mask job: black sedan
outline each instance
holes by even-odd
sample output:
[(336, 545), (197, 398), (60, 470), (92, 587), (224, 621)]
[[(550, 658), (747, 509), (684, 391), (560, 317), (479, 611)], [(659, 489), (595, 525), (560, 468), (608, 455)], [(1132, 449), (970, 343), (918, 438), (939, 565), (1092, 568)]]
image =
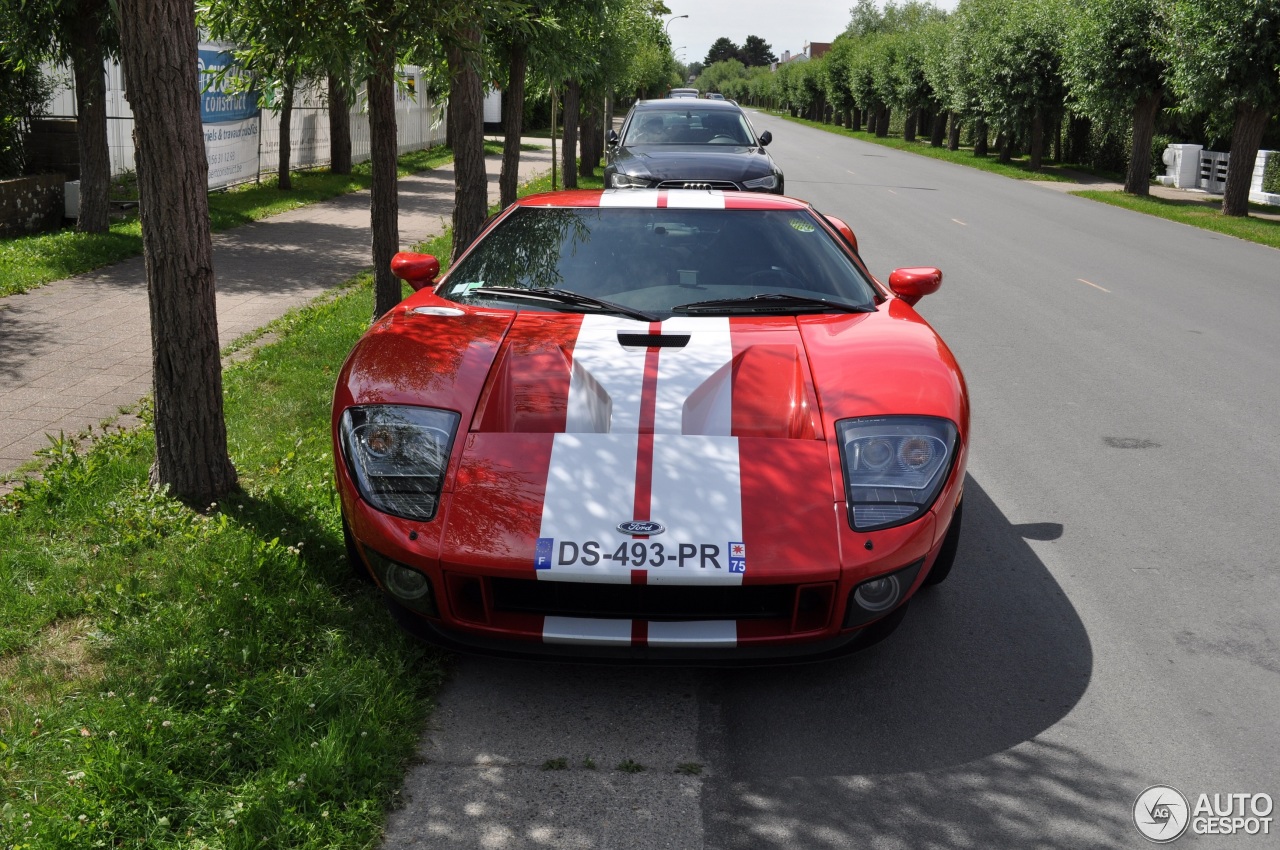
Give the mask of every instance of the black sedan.
[(620, 135), (610, 130), (604, 184), (610, 188), (717, 189), (731, 191), (754, 191), (784, 194), (783, 174), (765, 150), (772, 138), (769, 131), (757, 136), (740, 107), (727, 101), (665, 99), (638, 102), (627, 115)]

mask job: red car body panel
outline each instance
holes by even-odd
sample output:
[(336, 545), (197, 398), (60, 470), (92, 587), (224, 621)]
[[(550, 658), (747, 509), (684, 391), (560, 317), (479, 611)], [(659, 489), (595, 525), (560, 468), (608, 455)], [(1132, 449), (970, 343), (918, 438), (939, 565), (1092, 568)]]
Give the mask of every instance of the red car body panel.
[[(881, 287), (886, 297), (874, 313), (736, 317), (678, 317), (654, 323), (594, 315), (478, 308), (438, 298), (429, 288), (416, 293), (377, 322), (353, 349), (337, 381), (333, 421), (336, 474), (344, 514), (359, 548), (420, 571), (429, 578), (439, 614), (427, 623), (433, 633), (489, 646), (567, 643), (574, 647), (710, 652), (768, 646), (830, 645), (859, 631), (842, 627), (846, 603), (856, 584), (924, 559), (906, 599), (925, 578), (960, 498), (967, 458), (969, 411), (963, 374), (947, 347), (913, 308)], [(836, 425), (842, 419), (906, 414), (940, 417), (955, 423), (960, 438), (945, 484), (931, 511), (905, 525), (864, 533), (850, 528)], [(381, 513), (359, 497), (338, 437), (343, 410), (368, 403), (418, 405), (461, 414), (437, 516), (427, 523)], [(557, 594), (595, 585), (655, 585), (654, 597), (688, 588), (785, 587), (790, 595), (761, 604), (761, 614), (724, 621), (697, 616), (636, 617), (561, 613)], [(802, 202), (766, 194), (728, 193), (725, 208), (808, 209)], [(567, 192), (524, 199), (521, 206), (598, 207), (600, 192)], [(630, 519), (661, 522), (667, 535), (623, 534), (611, 527)], [(679, 346), (645, 345), (658, 336), (689, 337)]]

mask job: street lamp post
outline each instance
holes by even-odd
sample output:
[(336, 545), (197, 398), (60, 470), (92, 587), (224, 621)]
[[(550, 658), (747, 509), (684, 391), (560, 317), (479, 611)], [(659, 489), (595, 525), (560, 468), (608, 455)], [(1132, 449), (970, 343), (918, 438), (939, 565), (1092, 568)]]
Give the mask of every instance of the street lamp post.
[(673, 20), (680, 19), (686, 19), (690, 17), (687, 13), (683, 15), (673, 16), (667, 20), (664, 26), (664, 34), (667, 33), (667, 28)]

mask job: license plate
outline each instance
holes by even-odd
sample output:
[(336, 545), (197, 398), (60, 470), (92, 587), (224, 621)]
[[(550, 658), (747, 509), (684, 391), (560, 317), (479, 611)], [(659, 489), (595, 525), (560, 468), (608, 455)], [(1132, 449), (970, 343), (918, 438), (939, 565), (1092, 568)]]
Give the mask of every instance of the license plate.
[(651, 570), (694, 571), (725, 570), (730, 573), (744, 574), (746, 570), (746, 551), (743, 542), (711, 543), (667, 543), (650, 540), (633, 540), (615, 544), (591, 540), (575, 541), (538, 537), (535, 554), (535, 570), (575, 567), (614, 567), (632, 570)]

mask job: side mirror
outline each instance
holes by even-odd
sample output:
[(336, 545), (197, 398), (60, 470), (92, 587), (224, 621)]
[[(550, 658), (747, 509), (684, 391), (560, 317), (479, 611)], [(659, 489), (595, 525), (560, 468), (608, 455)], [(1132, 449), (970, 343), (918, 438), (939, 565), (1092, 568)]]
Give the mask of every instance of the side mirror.
[(607, 134), (606, 138), (608, 146), (616, 146), (619, 141), (619, 136), (616, 130), (610, 129)]
[(889, 288), (908, 304), (914, 306), (921, 298), (938, 290), (942, 281), (942, 273), (939, 269), (930, 267), (898, 268), (891, 273), (889, 280)]
[(435, 256), (410, 252), (398, 252), (391, 261), (391, 269), (394, 275), (408, 283), (416, 292), (433, 283), (440, 272), (440, 262)]
[(842, 220), (836, 217), (826, 214), (825, 218), (840, 234), (854, 251), (858, 252), (858, 244), (856, 236), (850, 226)]
[(759, 136), (758, 140), (761, 147), (766, 146), (771, 143), (773, 137), (770, 131), (767, 130)]

